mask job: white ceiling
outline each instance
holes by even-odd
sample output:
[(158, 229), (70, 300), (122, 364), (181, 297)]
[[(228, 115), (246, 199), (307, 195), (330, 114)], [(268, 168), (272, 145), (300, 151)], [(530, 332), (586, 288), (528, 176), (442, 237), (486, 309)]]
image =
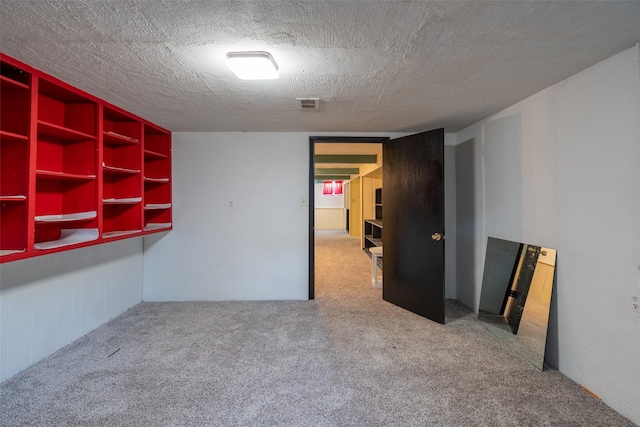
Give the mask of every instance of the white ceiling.
[[(0, 0), (0, 50), (108, 101), (174, 131), (209, 131), (408, 132), (443, 127), (449, 132), (457, 131), (631, 46), (640, 40), (640, 1), (398, 1), (248, 0), (211, 1), (95, 0), (73, 1)], [(225, 53), (238, 50), (265, 50), (271, 52), (280, 67), (280, 79), (273, 81), (239, 81), (224, 65)], [(295, 97), (320, 97), (320, 111), (299, 111), (296, 106)]]

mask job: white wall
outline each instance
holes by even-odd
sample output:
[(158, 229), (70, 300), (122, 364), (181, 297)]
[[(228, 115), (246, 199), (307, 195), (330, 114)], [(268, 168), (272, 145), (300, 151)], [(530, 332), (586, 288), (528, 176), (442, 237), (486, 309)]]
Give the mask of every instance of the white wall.
[[(173, 133), (173, 230), (169, 233), (145, 237), (143, 301), (184, 300), (245, 300), (308, 299), (308, 207), (302, 207), (301, 199), (309, 196), (309, 133), (266, 133), (215, 132), (211, 133)], [(325, 136), (388, 136), (394, 138), (406, 135), (395, 133), (313, 133)], [(447, 289), (455, 288), (455, 281), (447, 276)], [(234, 209), (229, 209), (228, 201), (234, 201)]]
[[(314, 183), (314, 230), (346, 230), (346, 211), (344, 207), (345, 201), (343, 186), (343, 194), (323, 194), (324, 185), (321, 181)], [(349, 181), (344, 181), (343, 185), (347, 183)]]
[(640, 424), (640, 315), (631, 309), (631, 296), (640, 278), (640, 77), (638, 48), (634, 47), (598, 64), (456, 134), (456, 146), (458, 288), (459, 299), (477, 311), (479, 301), (486, 240), (489, 236), (557, 248), (556, 288), (554, 292), (546, 359), (569, 377), (593, 391), (611, 407)]
[[(144, 276), (144, 301), (175, 300), (263, 300), (308, 298), (308, 207), (301, 202), (309, 197), (309, 140), (307, 134), (295, 133), (173, 133), (173, 231), (163, 236), (145, 239)], [(228, 207), (230, 200), (235, 204), (233, 210)]]
[[(323, 194), (323, 183), (314, 183), (314, 204), (315, 208), (344, 208), (344, 194), (334, 195), (336, 194), (327, 195)], [(347, 182), (344, 180), (343, 184)]]
[(142, 295), (142, 237), (125, 240), (1, 264), (0, 269), (0, 382), (8, 378), (94, 329), (140, 302)]
[(457, 299), (457, 268), (456, 245), (457, 234), (456, 227), (456, 187), (455, 134), (445, 134), (444, 161), (445, 229), (445, 239), (444, 243), (445, 247), (445, 299)]

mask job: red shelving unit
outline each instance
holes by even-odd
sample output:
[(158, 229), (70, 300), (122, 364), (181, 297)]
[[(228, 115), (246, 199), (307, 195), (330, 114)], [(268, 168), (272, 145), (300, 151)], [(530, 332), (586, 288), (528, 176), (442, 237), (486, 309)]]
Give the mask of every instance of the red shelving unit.
[(166, 131), (150, 125), (144, 125), (144, 230), (149, 231), (154, 231), (171, 228), (172, 224), (171, 195), (171, 135)]
[[(38, 251), (56, 249), (96, 240), (98, 227), (97, 208), (97, 181), (96, 177), (98, 148), (97, 127), (97, 116), (98, 104), (85, 96), (42, 77), (38, 82), (37, 113), (36, 172), (34, 235), (34, 249)], [(67, 231), (85, 229), (84, 233)], [(74, 235), (75, 239), (69, 239), (70, 234)]]
[(102, 113), (103, 121), (102, 137), (103, 141), (102, 174), (102, 219), (103, 223), (102, 234), (103, 238), (110, 239), (139, 234), (143, 231), (142, 197), (143, 193), (142, 174), (142, 123), (131, 116), (105, 106)]
[(166, 130), (5, 55), (0, 53), (0, 263), (171, 229), (171, 133)]
[(17, 259), (28, 250), (28, 213), (30, 136), (31, 96), (31, 74), (22, 68), (14, 65), (4, 58), (0, 58), (0, 259)]

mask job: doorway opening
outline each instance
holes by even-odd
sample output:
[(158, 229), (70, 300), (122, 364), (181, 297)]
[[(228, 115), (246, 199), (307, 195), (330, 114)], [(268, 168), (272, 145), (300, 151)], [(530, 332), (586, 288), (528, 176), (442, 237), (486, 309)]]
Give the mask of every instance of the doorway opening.
[[(315, 274), (316, 270), (315, 255), (316, 207), (316, 182), (337, 182), (342, 181), (343, 197), (346, 192), (348, 202), (343, 208), (344, 213), (338, 212), (338, 216), (342, 215), (340, 224), (344, 224), (345, 234), (348, 230), (349, 235), (360, 237), (362, 246), (363, 232), (363, 207), (361, 202), (351, 204), (353, 192), (356, 188), (351, 180), (352, 176), (357, 175), (361, 179), (361, 169), (368, 169), (362, 165), (375, 165), (381, 152), (381, 144), (390, 139), (386, 137), (333, 137), (313, 136), (308, 139), (310, 144), (309, 177), (309, 299), (315, 299)], [(363, 183), (357, 180), (356, 200), (361, 200), (360, 193)], [(366, 205), (364, 210), (368, 211), (373, 207)], [(376, 168), (372, 166), (371, 170)]]

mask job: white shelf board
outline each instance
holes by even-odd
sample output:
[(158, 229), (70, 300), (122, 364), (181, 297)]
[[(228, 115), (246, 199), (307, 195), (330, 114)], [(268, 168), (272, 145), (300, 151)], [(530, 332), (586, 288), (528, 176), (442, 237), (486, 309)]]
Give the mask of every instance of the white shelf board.
[(163, 209), (167, 209), (171, 207), (171, 203), (153, 204), (151, 203), (144, 206), (145, 211), (146, 210)]
[(52, 241), (36, 243), (35, 245), (35, 249), (40, 250), (52, 249), (90, 241), (97, 240), (99, 235), (97, 227), (90, 229), (62, 229), (60, 239)]
[(140, 233), (143, 231), (141, 230), (123, 230), (121, 231), (115, 231), (107, 232), (103, 233), (103, 238), (112, 238), (122, 236), (135, 234)]
[(97, 178), (95, 174), (79, 174), (69, 173), (58, 171), (53, 171), (41, 169), (37, 169), (35, 173), (45, 177), (57, 177), (63, 179), (72, 179), (89, 180)]
[(0, 250), (0, 256), (11, 255), (11, 254), (22, 253), (26, 251), (26, 249), (4, 249)]
[(67, 214), (41, 215), (34, 218), (36, 222), (50, 222), (54, 223), (59, 222), (67, 222), (83, 220), (91, 219), (96, 218), (98, 212), (94, 211), (86, 211), (88, 212), (83, 212)]
[(121, 172), (135, 174), (135, 173), (139, 173), (142, 171), (139, 169), (130, 169), (107, 165), (103, 161), (103, 170), (113, 172)]
[(144, 228), (145, 231), (157, 230), (160, 229), (169, 228), (171, 227), (171, 223), (148, 223)]
[(131, 198), (120, 198), (116, 199), (116, 198), (103, 199), (103, 203), (108, 204), (120, 204), (137, 203), (142, 201), (142, 197), (133, 197)]
[(0, 195), (0, 200), (7, 201), (22, 201), (26, 200), (26, 196), (24, 195)]
[(121, 134), (111, 131), (106, 131), (105, 134), (109, 135), (125, 140), (129, 141), (133, 143), (139, 143), (139, 139), (138, 138), (134, 138), (126, 135)]
[(169, 182), (169, 178), (158, 178), (144, 177), (144, 181), (147, 182), (163, 183), (167, 183)]

